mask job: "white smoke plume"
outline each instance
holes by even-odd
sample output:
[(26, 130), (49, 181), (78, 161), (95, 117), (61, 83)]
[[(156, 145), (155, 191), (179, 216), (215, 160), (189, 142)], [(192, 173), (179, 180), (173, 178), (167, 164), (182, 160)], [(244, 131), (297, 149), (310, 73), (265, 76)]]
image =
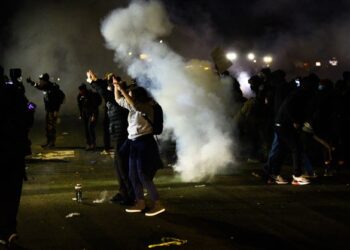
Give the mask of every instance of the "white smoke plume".
[(254, 97), (255, 93), (251, 90), (250, 85), (248, 81), (250, 78), (250, 77), (247, 72), (243, 71), (242, 71), (238, 73), (238, 75), (237, 79), (240, 84), (240, 87), (242, 91), (244, 97), (248, 98)]
[[(132, 3), (126, 8), (113, 10), (102, 22), (101, 31), (106, 41), (106, 46), (115, 51), (115, 61), (124, 65), (129, 75), (134, 78), (148, 78), (152, 85), (147, 86), (163, 108), (165, 116), (165, 127), (172, 131), (176, 141), (178, 161), (174, 168), (180, 173), (183, 180), (188, 181), (196, 181), (210, 178), (233, 162), (231, 128), (231, 124), (229, 112), (230, 102), (230, 82), (222, 81), (210, 68), (210, 62), (195, 60), (186, 61), (179, 55), (174, 52), (164, 43), (158, 41), (171, 32), (172, 26), (162, 5), (157, 1), (138, 1)], [(143, 60), (138, 56), (143, 54)]]

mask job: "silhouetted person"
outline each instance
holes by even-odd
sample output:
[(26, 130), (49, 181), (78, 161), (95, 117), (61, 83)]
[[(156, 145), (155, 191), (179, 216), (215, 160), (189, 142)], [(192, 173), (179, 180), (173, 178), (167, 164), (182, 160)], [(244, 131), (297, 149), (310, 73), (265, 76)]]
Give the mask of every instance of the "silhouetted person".
[(134, 189), (136, 203), (125, 211), (129, 213), (138, 213), (143, 211), (146, 207), (144, 192), (144, 188), (148, 190), (152, 202), (152, 206), (150, 210), (144, 214), (147, 216), (154, 216), (165, 211), (165, 208), (161, 205), (158, 190), (153, 182), (153, 178), (157, 170), (161, 167), (161, 163), (158, 146), (153, 136), (154, 128), (151, 123), (154, 119), (155, 114), (153, 106), (155, 102), (144, 87), (136, 87), (129, 90), (124, 87), (114, 76), (113, 78), (115, 99), (119, 105), (129, 110), (128, 119), (128, 148), (130, 152), (129, 155), (129, 175)]
[(50, 77), (48, 73), (43, 73), (45, 74), (40, 75), (38, 83), (33, 81), (29, 77), (26, 81), (39, 90), (43, 91), (44, 95), (44, 100), (46, 115), (46, 136), (47, 140), (46, 144), (42, 145), (42, 147), (47, 148), (54, 147), (56, 140), (56, 133), (57, 121), (60, 108), (65, 98), (64, 93), (60, 89), (59, 85), (50, 81)]
[(243, 150), (242, 154), (246, 157), (249, 162), (257, 162), (265, 157), (263, 152), (265, 147), (263, 140), (263, 134), (265, 126), (265, 106), (264, 101), (259, 94), (260, 87), (263, 82), (259, 76), (255, 75), (248, 80), (250, 87), (255, 96), (251, 97), (245, 102), (243, 106), (237, 114), (235, 118), (237, 122), (239, 130), (241, 141), (242, 148), (247, 150)]
[(0, 212), (0, 244), (11, 247), (17, 237), (17, 222), (16, 220), (19, 207), (23, 181), (25, 177), (25, 155), (30, 154), (30, 146), (28, 136), (28, 130), (32, 125), (34, 112), (23, 93), (15, 84), (5, 84), (3, 73), (1, 73), (0, 82), (0, 105), (1, 109), (0, 122), (0, 195), (1, 199)]
[[(114, 146), (114, 167), (115, 167), (119, 184), (119, 188), (118, 192), (111, 200), (111, 202), (118, 203), (125, 205), (129, 205), (134, 203), (135, 196), (129, 176), (129, 169), (128, 160), (129, 156), (128, 151), (124, 151), (121, 155), (120, 150), (122, 146), (127, 139), (128, 133), (127, 131), (128, 123), (127, 119), (128, 115), (128, 110), (118, 105), (115, 100), (114, 95), (114, 86), (110, 80), (112, 78), (102, 79), (98, 79), (94, 73), (91, 70), (87, 72), (88, 79), (100, 95), (104, 98), (108, 111), (107, 111), (109, 119), (109, 129)], [(121, 81), (120, 77), (116, 78)], [(109, 76), (112, 77), (112, 74)]]
[(101, 104), (102, 100), (99, 94), (88, 89), (84, 83), (79, 86), (79, 93), (77, 97), (78, 106), (80, 114), (80, 118), (83, 120), (86, 140), (86, 150), (94, 150), (96, 147), (96, 125), (98, 120), (99, 108), (100, 103)]
[(273, 142), (270, 150), (267, 167), (267, 174), (271, 177), (272, 181), (278, 184), (285, 184), (289, 183), (280, 175), (282, 165), (286, 157), (287, 152), (290, 151), (292, 155), (293, 165), (292, 185), (305, 185), (311, 183), (306, 178), (302, 177), (302, 166), (304, 154), (300, 134), (300, 130), (305, 120), (306, 115), (305, 110), (308, 104), (311, 93), (311, 86), (306, 84), (289, 95), (282, 104), (277, 114), (275, 122), (275, 133)]

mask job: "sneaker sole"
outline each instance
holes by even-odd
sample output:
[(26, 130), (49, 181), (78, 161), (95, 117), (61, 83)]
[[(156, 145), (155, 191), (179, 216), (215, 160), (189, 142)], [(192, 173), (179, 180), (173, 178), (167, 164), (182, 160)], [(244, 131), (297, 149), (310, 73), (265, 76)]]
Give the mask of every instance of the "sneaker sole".
[(275, 181), (276, 184), (281, 185), (285, 185), (289, 183), (287, 182), (279, 182)]
[(166, 211), (165, 210), (164, 208), (156, 212), (152, 213), (144, 213), (146, 214), (144, 215), (149, 217), (157, 215)]
[(143, 211), (141, 210), (134, 210), (126, 209), (124, 210), (128, 213), (140, 213)]
[(292, 185), (307, 185), (311, 183), (309, 182), (300, 182), (294, 181), (293, 180)]

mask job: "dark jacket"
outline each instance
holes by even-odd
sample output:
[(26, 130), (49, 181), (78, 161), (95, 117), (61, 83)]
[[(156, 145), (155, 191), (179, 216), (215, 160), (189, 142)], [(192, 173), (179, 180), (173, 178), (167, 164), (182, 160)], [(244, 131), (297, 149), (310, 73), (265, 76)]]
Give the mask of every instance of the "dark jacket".
[(127, 118), (128, 116), (128, 110), (118, 105), (115, 100), (114, 95), (114, 90), (110, 91), (107, 89), (108, 85), (107, 81), (99, 79), (96, 81), (92, 82), (92, 85), (103, 98), (104, 98), (107, 110), (107, 113), (110, 121), (109, 126), (110, 133), (112, 140), (123, 141), (127, 138), (128, 134), (127, 130), (128, 124)]
[(64, 97), (65, 96), (62, 97), (63, 92), (61, 92), (59, 85), (50, 81), (43, 85), (38, 84), (34, 85), (37, 89), (41, 90), (44, 92), (44, 96), (45, 110), (48, 112), (58, 112), (63, 101)]
[(306, 111), (308, 104), (310, 96), (308, 92), (302, 89), (298, 89), (290, 94), (283, 102), (277, 113), (275, 122), (285, 128), (293, 128), (293, 123), (301, 125), (304, 123), (306, 116)]
[(98, 115), (98, 110), (100, 103), (99, 98), (100, 98), (98, 93), (95, 93), (90, 90), (86, 90), (85, 94), (83, 94), (79, 93), (77, 97), (78, 107), (80, 112), (80, 116), (84, 119), (94, 116), (96, 119)]
[[(27, 154), (29, 145), (28, 134), (29, 129), (32, 125), (32, 120), (33, 122), (31, 111), (27, 108), (28, 101), (23, 92), (14, 87), (10, 85), (0, 85), (0, 106), (2, 111), (0, 118), (0, 157), (4, 156), (17, 157), (23, 157)], [(6, 166), (0, 166), (1, 168)]]

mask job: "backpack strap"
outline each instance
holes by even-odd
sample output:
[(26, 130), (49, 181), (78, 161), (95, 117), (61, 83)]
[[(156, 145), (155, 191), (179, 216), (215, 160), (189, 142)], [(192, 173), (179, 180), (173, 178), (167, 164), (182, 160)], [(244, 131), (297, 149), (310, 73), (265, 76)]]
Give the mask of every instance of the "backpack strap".
[[(142, 116), (149, 122), (152, 127), (153, 130), (153, 123), (150, 118), (145, 114), (147, 113), (142, 113)], [(160, 146), (159, 140), (157, 135), (153, 134), (154, 137), (159, 147), (159, 144)]]

